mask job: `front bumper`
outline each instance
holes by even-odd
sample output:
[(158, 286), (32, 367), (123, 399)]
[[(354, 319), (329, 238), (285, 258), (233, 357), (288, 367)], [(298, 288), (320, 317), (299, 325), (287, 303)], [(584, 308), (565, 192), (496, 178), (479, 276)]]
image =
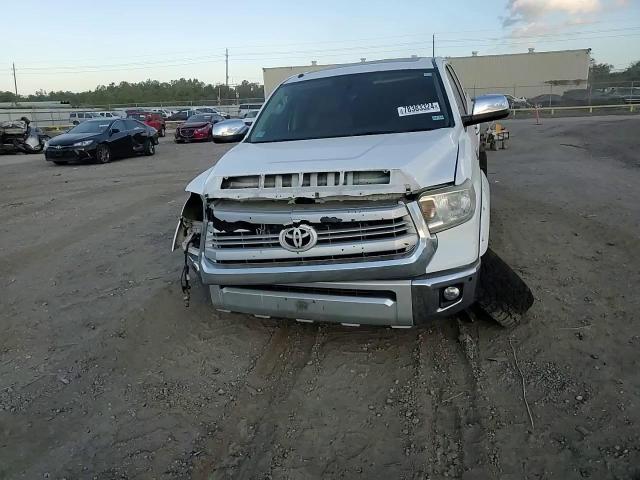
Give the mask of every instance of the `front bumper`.
[(59, 149), (54, 147), (50, 147), (45, 150), (45, 159), (48, 161), (86, 161), (95, 159), (96, 145), (91, 145), (87, 147), (63, 147)]
[[(328, 322), (349, 325), (382, 325), (396, 327), (410, 327), (438, 317), (449, 316), (470, 306), (475, 301), (475, 291), (480, 261), (463, 268), (403, 280), (304, 283), (298, 284), (276, 285), (227, 286), (209, 285), (212, 303), (218, 310), (250, 314), (260, 317), (278, 317), (294, 319), (304, 322)], [(449, 286), (456, 286), (462, 291), (458, 299), (448, 302), (443, 299), (442, 290)]]
[(191, 136), (185, 136), (181, 135), (176, 129), (176, 133), (174, 135), (174, 140), (177, 142), (182, 142), (187, 143), (192, 142), (207, 141), (209, 140), (209, 136), (205, 134), (195, 134)]

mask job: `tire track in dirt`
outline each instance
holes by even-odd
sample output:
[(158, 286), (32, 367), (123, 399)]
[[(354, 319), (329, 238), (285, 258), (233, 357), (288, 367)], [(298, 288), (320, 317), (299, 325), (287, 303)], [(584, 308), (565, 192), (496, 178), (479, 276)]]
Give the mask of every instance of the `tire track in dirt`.
[(284, 323), (276, 328), (265, 349), (245, 379), (244, 384), (240, 386), (216, 427), (214, 434), (201, 449), (204, 453), (195, 461), (193, 478), (199, 479), (236, 478), (248, 478), (261, 469), (268, 469), (273, 438), (278, 427), (275, 412), (280, 404), (285, 400), (295, 383), (297, 376), (306, 364), (316, 340), (317, 328), (311, 329), (307, 326)]
[(424, 445), (424, 449), (417, 448), (411, 449), (414, 471), (425, 476), (439, 478), (444, 477), (477, 479), (498, 478), (496, 470), (490, 463), (491, 441), (482, 417), (481, 394), (478, 382), (479, 374), (477, 366), (477, 343), (468, 332), (468, 328), (460, 320), (450, 319), (420, 333), (416, 339), (414, 364), (417, 408), (431, 423), (420, 428), (413, 428), (412, 440), (415, 445)]

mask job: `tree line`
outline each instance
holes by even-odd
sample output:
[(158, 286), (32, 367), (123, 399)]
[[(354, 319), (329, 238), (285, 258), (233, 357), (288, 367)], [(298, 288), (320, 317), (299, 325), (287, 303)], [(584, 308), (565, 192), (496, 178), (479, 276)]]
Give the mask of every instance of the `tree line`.
[(99, 85), (95, 89), (82, 92), (60, 91), (49, 91), (39, 90), (34, 94), (18, 97), (12, 92), (0, 91), (0, 102), (33, 101), (57, 101), (68, 103), (73, 106), (81, 106), (165, 102), (179, 102), (195, 100), (220, 100), (226, 103), (230, 100), (241, 99), (255, 99), (264, 98), (264, 89), (263, 85), (245, 80), (234, 86), (228, 86), (224, 84), (208, 84), (199, 80), (182, 78), (166, 82), (162, 82), (155, 80), (148, 80), (136, 83), (124, 82)]
[(590, 69), (590, 78), (592, 83), (619, 82), (629, 82), (633, 81), (640, 82), (640, 60), (634, 62), (624, 70), (617, 72), (612, 71), (614, 67), (612, 64), (592, 62)]

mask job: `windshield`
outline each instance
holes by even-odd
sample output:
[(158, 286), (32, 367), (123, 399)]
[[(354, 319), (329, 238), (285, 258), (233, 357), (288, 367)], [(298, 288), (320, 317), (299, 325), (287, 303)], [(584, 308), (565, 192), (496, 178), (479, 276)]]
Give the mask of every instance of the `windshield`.
[(187, 123), (211, 122), (214, 115), (210, 114), (198, 114), (192, 116), (188, 119)]
[(399, 71), (383, 71), (330, 77), (284, 84), (276, 91), (263, 109), (251, 132), (248, 142), (258, 143), (392, 133), (432, 130), (450, 126), (450, 117), (448, 104), (442, 93), (440, 80), (434, 70), (403, 70)]
[(68, 133), (78, 134), (79, 133), (101, 133), (105, 131), (110, 126), (111, 122), (102, 120), (100, 121), (87, 121), (80, 124), (76, 126), (67, 132)]

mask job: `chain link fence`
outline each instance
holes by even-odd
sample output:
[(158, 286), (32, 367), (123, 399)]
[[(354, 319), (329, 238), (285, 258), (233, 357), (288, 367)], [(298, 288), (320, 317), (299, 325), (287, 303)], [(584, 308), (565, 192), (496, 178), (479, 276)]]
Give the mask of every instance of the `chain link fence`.
[(126, 116), (126, 110), (142, 110), (157, 111), (169, 117), (171, 113), (186, 109), (210, 107), (236, 118), (240, 113), (240, 105), (249, 105), (253, 106), (260, 105), (264, 102), (264, 98), (244, 98), (239, 99), (190, 100), (182, 101), (147, 102), (138, 102), (117, 104), (91, 105), (76, 107), (65, 105), (59, 107), (25, 106), (18, 105), (13, 107), (0, 107), (0, 122), (18, 120), (23, 117), (29, 118), (37, 127), (67, 127), (79, 120), (78, 114), (90, 113), (97, 114), (98, 112), (107, 113), (111, 115)]
[(467, 92), (473, 97), (487, 93), (499, 93), (507, 96), (513, 109), (514, 108), (555, 107), (584, 107), (610, 105), (630, 105), (640, 103), (640, 80), (635, 81), (603, 82), (551, 82), (533, 85), (515, 85), (487, 86), (480, 87), (474, 86), (467, 88)]

